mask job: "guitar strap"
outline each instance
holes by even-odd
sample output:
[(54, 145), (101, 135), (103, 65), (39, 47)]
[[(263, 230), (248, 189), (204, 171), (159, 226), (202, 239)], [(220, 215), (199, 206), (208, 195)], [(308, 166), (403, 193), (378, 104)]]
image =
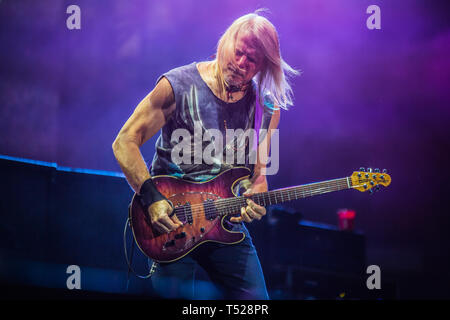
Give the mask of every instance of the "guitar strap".
[(271, 99), (266, 96), (265, 95), (264, 102), (267, 105), (261, 106), (259, 97), (257, 92), (256, 95), (255, 107), (254, 118), (254, 124), (253, 128), (255, 129), (254, 140), (252, 140), (257, 142), (253, 144), (253, 148), (252, 152), (255, 152), (258, 157), (258, 148), (259, 144), (265, 137), (268, 132), (269, 127), (273, 112), (269, 110), (274, 106), (268, 101)]
[(259, 143), (259, 129), (261, 128), (263, 115), (263, 108), (260, 104), (259, 101), (259, 97), (257, 93), (256, 95), (255, 110), (254, 127), (256, 135), (257, 146)]

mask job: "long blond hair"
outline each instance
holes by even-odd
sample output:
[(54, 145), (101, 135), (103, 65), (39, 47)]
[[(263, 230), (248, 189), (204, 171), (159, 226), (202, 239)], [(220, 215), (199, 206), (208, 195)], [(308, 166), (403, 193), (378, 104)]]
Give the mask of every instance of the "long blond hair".
[(225, 82), (223, 78), (219, 62), (233, 54), (238, 33), (243, 32), (248, 32), (255, 38), (257, 47), (262, 51), (265, 61), (261, 71), (255, 76), (260, 104), (268, 107), (272, 109), (280, 107), (287, 110), (289, 105), (293, 105), (293, 92), (286, 76), (300, 75), (299, 71), (295, 70), (284, 61), (281, 56), (278, 33), (272, 23), (266, 18), (258, 14), (262, 10), (258, 10), (252, 13), (242, 16), (234, 21), (218, 41), (215, 65), (215, 75), (219, 83), (219, 87), (223, 91), (225, 87)]

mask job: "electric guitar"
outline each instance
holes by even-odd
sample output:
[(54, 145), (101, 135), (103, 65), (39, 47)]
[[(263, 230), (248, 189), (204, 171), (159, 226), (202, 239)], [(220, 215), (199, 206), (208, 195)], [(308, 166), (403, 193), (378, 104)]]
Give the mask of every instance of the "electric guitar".
[(174, 213), (184, 225), (169, 233), (161, 234), (153, 228), (148, 214), (142, 207), (135, 193), (129, 211), (129, 216), (134, 238), (141, 251), (150, 258), (158, 262), (173, 262), (183, 257), (203, 243), (209, 241), (230, 244), (240, 243), (245, 237), (243, 232), (229, 231), (225, 226), (229, 222), (224, 219), (228, 216), (239, 215), (241, 207), (247, 206), (245, 198), (249, 198), (259, 205), (266, 206), (340, 190), (353, 189), (372, 192), (379, 189), (380, 185), (387, 187), (391, 181), (391, 177), (384, 171), (368, 169), (366, 173), (363, 168), (347, 177), (253, 194), (249, 196), (236, 196), (233, 190), (240, 181), (249, 178), (250, 170), (245, 167), (237, 167), (223, 172), (209, 181), (201, 182), (193, 182), (170, 176), (157, 176), (153, 177), (154, 182), (159, 191), (167, 198), (174, 208)]

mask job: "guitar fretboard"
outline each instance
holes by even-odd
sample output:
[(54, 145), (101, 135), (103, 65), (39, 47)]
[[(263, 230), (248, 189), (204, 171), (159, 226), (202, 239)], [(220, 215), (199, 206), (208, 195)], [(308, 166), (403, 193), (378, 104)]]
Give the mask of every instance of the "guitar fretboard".
[(274, 190), (266, 192), (254, 194), (248, 197), (241, 196), (237, 197), (216, 200), (215, 205), (220, 215), (239, 213), (240, 212), (240, 208), (246, 206), (246, 199), (249, 198), (261, 206), (267, 206), (281, 203), (331, 192), (348, 189), (352, 187), (351, 180), (349, 177), (337, 179), (297, 186)]

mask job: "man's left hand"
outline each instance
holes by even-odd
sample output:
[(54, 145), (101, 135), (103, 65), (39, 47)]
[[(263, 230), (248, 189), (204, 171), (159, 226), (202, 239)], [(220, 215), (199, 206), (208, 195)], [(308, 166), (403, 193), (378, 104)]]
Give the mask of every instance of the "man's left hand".
[[(267, 213), (265, 207), (258, 205), (254, 201), (250, 199), (246, 199), (247, 206), (241, 208), (241, 215), (238, 217), (233, 217), (229, 220), (236, 223), (244, 221), (248, 223), (252, 222), (254, 219), (259, 220)], [(243, 195), (247, 197), (255, 193), (264, 192), (267, 187), (262, 185), (255, 184), (247, 190)]]

